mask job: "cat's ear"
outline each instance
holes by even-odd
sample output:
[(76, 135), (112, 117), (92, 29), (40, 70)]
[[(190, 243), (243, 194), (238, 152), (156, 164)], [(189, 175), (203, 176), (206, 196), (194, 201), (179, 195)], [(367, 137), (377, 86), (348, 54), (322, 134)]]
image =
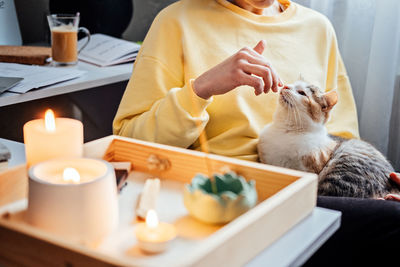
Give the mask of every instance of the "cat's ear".
[(332, 90), (324, 94), (323, 97), (325, 100), (326, 104), (327, 105), (322, 107), (323, 111), (327, 111), (333, 108), (333, 107), (338, 101), (338, 95), (336, 91)]
[(299, 74), (299, 78), (297, 79), (304, 82), (305, 81), (304, 78), (300, 72)]

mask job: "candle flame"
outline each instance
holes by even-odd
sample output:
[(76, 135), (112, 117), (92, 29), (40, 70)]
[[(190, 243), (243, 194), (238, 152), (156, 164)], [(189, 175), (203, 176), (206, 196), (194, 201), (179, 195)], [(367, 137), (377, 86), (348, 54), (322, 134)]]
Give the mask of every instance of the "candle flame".
[(47, 131), (54, 132), (56, 128), (55, 121), (55, 117), (53, 111), (50, 109), (48, 109), (45, 113), (45, 127)]
[(152, 209), (148, 211), (146, 217), (146, 225), (150, 228), (155, 228), (157, 227), (159, 222), (158, 219), (157, 212), (156, 214), (155, 210)]
[(80, 181), (80, 177), (79, 173), (76, 169), (68, 167), (69, 168), (65, 168), (63, 172), (63, 180), (66, 181), (71, 181), (73, 183), (79, 183)]

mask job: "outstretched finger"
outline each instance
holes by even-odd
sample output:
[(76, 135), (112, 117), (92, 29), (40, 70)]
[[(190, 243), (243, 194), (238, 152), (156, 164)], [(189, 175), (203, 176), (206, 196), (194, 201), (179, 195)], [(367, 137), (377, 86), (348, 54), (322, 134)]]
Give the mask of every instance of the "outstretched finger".
[(261, 57), (254, 56), (251, 52), (247, 57), (247, 61), (252, 64), (256, 65), (260, 65), (266, 67), (271, 70), (270, 71), (272, 80), (271, 86), (267, 88), (269, 89), (267, 90), (271, 89), (275, 92), (277, 92), (281, 82), (280, 83), (280, 78), (276, 71), (275, 70), (271, 65), (265, 58)]
[(261, 78), (256, 76), (253, 76), (250, 74), (243, 72), (243, 74), (241, 77), (241, 85), (247, 85), (253, 87), (255, 91), (255, 95), (260, 95), (263, 91), (263, 82)]
[(266, 41), (264, 40), (260, 40), (257, 44), (253, 49), (255, 51), (260, 55), (262, 55), (263, 52), (266, 46)]
[(273, 79), (271, 74), (271, 70), (269, 68), (259, 65), (251, 64), (249, 63), (245, 65), (244, 64), (243, 69), (246, 73), (253, 74), (263, 79), (264, 83), (264, 87), (263, 89), (264, 93), (268, 93), (273, 84)]

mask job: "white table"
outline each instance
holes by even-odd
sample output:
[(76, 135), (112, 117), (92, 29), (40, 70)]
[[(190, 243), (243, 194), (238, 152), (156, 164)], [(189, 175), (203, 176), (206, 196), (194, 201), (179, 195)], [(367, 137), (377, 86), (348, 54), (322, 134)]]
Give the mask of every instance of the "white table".
[[(315, 207), (313, 212), (266, 249), (253, 259), (245, 266), (249, 267), (272, 266), (276, 267), (281, 266), (299, 266), (306, 262), (307, 259), (339, 228), (340, 224), (341, 212)], [(11, 152), (11, 159), (8, 166), (14, 166), (25, 162), (24, 144), (0, 138), (0, 142), (7, 146)]]
[(83, 62), (79, 62), (76, 66), (62, 68), (69, 69), (76, 69), (85, 71), (85, 74), (75, 79), (29, 91), (23, 94), (5, 93), (0, 95), (0, 137), (19, 141), (23, 141), (22, 131), (13, 131), (9, 129), (22, 129), (24, 123), (39, 116), (49, 107), (58, 108), (59, 115), (74, 118), (80, 120), (84, 123), (84, 135), (85, 141), (89, 141), (112, 134), (112, 122), (125, 89), (133, 69), (133, 62), (124, 64), (107, 67), (98, 67), (94, 65)]
[(129, 79), (133, 69), (133, 63), (119, 65), (107, 67), (100, 67), (79, 61), (77, 65), (72, 67), (64, 67), (66, 68), (77, 69), (86, 71), (86, 73), (78, 78), (52, 85), (40, 88), (41, 89), (30, 91), (24, 94), (0, 94), (0, 107), (29, 101), (49, 97), (93, 88), (128, 80)]

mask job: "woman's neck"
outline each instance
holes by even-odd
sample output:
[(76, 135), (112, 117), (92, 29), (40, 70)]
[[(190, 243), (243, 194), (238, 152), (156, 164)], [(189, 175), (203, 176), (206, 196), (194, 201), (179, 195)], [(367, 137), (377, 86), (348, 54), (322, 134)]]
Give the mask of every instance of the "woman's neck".
[(253, 5), (251, 0), (228, 0), (232, 3), (240, 7), (241, 8), (251, 12), (258, 15), (273, 16), (278, 14), (282, 12), (283, 10), (279, 2), (280, 1), (274, 0), (271, 5), (267, 6), (269, 4), (260, 5), (254, 4)]

